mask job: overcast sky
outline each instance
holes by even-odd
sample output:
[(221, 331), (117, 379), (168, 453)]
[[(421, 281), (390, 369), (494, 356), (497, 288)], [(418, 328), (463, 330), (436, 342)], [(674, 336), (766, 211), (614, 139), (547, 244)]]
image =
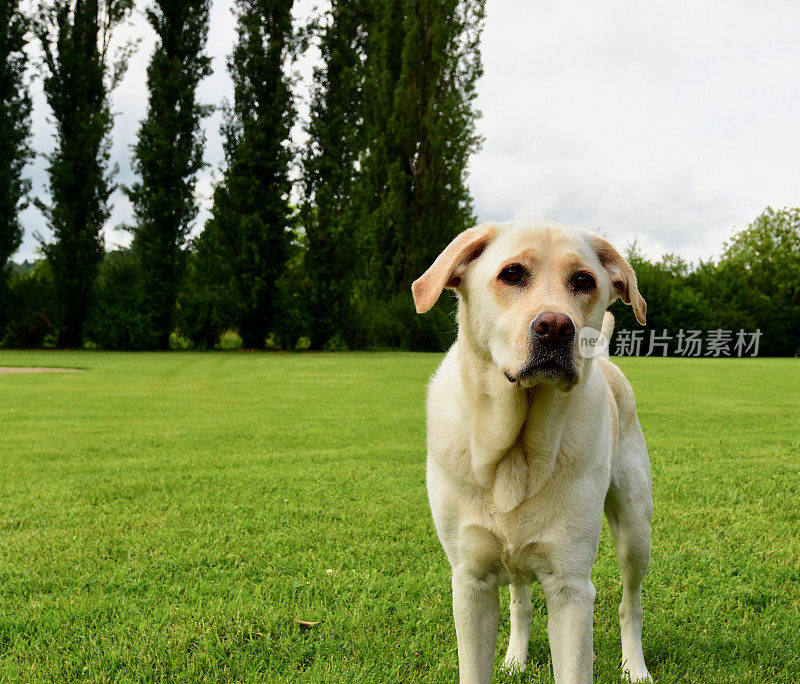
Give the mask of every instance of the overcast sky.
[[(488, 0), (483, 47), (485, 74), (479, 85), (480, 132), (485, 138), (484, 148), (471, 162), (470, 185), (479, 219), (548, 218), (597, 229), (623, 247), (635, 238), (650, 257), (673, 251), (691, 260), (717, 256), (734, 229), (746, 225), (767, 206), (800, 205), (800, 3), (793, 0), (667, 2), (539, 0)], [(120, 167), (120, 182), (132, 182), (128, 156), (147, 102), (145, 72), (153, 41), (147, 22), (139, 15), (129, 32), (145, 37), (123, 84), (114, 95), (115, 124), (113, 157)], [(216, 73), (202, 84), (201, 100), (216, 104), (232, 91), (224, 66), (235, 35), (229, 0), (214, 0), (209, 47)], [(212, 187), (222, 156), (218, 114), (206, 121), (208, 168), (198, 188), (204, 210), (198, 221), (198, 230), (207, 214)], [(52, 135), (39, 85), (35, 85), (34, 144), (38, 151), (52, 148)], [(106, 237), (108, 246), (128, 243), (128, 234), (112, 229), (131, 218), (129, 202), (118, 192)], [(25, 241), (16, 259), (36, 255), (34, 231), (47, 232), (36, 209), (24, 213)], [(45, 180), (43, 159), (30, 168), (35, 191), (42, 194)], [(296, 7), (297, 17), (307, 16), (314, 1), (302, 0)], [(306, 59), (297, 69), (308, 75), (312, 60)]]

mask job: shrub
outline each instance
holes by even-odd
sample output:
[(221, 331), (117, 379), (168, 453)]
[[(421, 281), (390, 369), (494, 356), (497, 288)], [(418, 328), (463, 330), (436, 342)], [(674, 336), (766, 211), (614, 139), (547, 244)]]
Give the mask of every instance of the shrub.
[(274, 333), (271, 333), (267, 338), (265, 344), (265, 348), (270, 351), (277, 351), (282, 349), (280, 341)]
[(219, 341), (216, 345), (216, 349), (223, 351), (241, 350), (243, 346), (243, 341), (240, 335), (234, 330), (225, 331), (220, 337)]
[(37, 263), (30, 272), (14, 274), (9, 282), (8, 293), (8, 322), (5, 329), (0, 336), (0, 346), (23, 348), (54, 347), (58, 340), (58, 329), (56, 323), (56, 313), (54, 305), (54, 287), (51, 271), (46, 262), (42, 261)]
[(94, 299), (84, 336), (104, 349), (129, 350), (139, 350), (156, 348), (158, 344), (158, 332), (155, 328), (150, 313), (147, 309), (141, 270), (133, 252), (126, 250), (106, 254), (95, 285)]
[(169, 341), (169, 348), (173, 351), (188, 351), (194, 348), (192, 340), (179, 334), (178, 332), (172, 332)]
[(234, 305), (231, 295), (231, 289), (224, 286), (220, 277), (212, 267), (217, 265), (213, 256), (206, 253), (192, 252), (189, 256), (184, 282), (178, 297), (176, 316), (177, 331), (183, 336), (191, 340), (198, 349), (215, 349), (223, 334), (234, 326)]
[(351, 348), (382, 349), (391, 348), (412, 351), (444, 351), (454, 342), (456, 335), (456, 297), (444, 294), (437, 305), (423, 316), (416, 313), (415, 307), (410, 293), (402, 293), (387, 301), (374, 299), (361, 302), (356, 308), (356, 329), (352, 331)]
[(335, 335), (324, 344), (323, 349), (326, 351), (347, 351), (349, 348), (346, 341), (343, 336), (338, 333)]

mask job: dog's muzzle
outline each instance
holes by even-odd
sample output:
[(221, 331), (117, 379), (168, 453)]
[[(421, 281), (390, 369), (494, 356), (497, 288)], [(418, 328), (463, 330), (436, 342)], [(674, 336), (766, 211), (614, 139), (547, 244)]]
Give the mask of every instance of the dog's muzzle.
[(570, 317), (564, 314), (549, 312), (543, 312), (537, 316), (531, 324), (531, 353), (529, 358), (518, 372), (503, 371), (505, 376), (511, 383), (527, 380), (574, 383), (578, 375), (574, 353), (574, 344), (576, 337), (575, 325)]

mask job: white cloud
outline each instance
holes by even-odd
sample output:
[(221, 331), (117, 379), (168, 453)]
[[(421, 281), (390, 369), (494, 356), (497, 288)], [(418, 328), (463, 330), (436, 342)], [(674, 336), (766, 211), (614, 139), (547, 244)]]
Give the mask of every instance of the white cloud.
[[(572, 1), (489, 0), (483, 47), (485, 74), (479, 86), (480, 130), (486, 140), (483, 150), (472, 160), (470, 183), (480, 220), (522, 217), (545, 217), (597, 228), (621, 245), (636, 238), (650, 256), (672, 251), (693, 259), (715, 255), (736, 226), (744, 226), (766, 206), (800, 205), (800, 51), (795, 29), (800, 23), (800, 5), (791, 1), (700, 0), (684, 6), (662, 0), (646, 3), (618, 0), (601, 3)], [(132, 31), (146, 38), (113, 102), (118, 115), (114, 132), (114, 159), (121, 165), (121, 182), (131, 182), (129, 150), (146, 107), (146, 66), (152, 46), (151, 31), (140, 15)], [(218, 103), (232, 91), (224, 64), (235, 39), (230, 0), (215, 1), (209, 43), (215, 73), (200, 86), (202, 101)], [(222, 158), (218, 113), (206, 122), (208, 168), (198, 185), (204, 208), (198, 226), (207, 214), (215, 170)], [(36, 149), (47, 150), (52, 146), (43, 99), (37, 84), (35, 136)], [(25, 213), (26, 239), (18, 259), (35, 253), (32, 231), (44, 229), (37, 211)], [(130, 220), (130, 207), (122, 195), (116, 194), (112, 226)], [(42, 191), (44, 162), (40, 159), (32, 170), (36, 191)], [(125, 243), (128, 235), (108, 230), (110, 243)], [(295, 14), (307, 15), (314, 0), (302, 0)], [(298, 67), (307, 78), (312, 62), (307, 58)]]
[(796, 112), (800, 106), (800, 44), (796, 38), (800, 6), (786, 2), (698, 2), (682, 6), (667, 2), (639, 3), (618, 0), (602, 3), (577, 2), (489, 3), (484, 49), (486, 73), (479, 95), (485, 147), (472, 164), (472, 187), (480, 219), (542, 216), (598, 228), (622, 244), (636, 237), (651, 255), (675, 251), (693, 259), (717, 254), (734, 227), (744, 225), (769, 204), (781, 206), (800, 202), (800, 167), (796, 162), (800, 133)]

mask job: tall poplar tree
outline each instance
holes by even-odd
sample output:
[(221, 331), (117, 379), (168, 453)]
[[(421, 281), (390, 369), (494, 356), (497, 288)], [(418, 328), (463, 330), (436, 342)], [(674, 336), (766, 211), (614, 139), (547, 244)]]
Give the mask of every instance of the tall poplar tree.
[(217, 256), (223, 266), (237, 305), (235, 319), (245, 347), (262, 348), (277, 316), (276, 284), (283, 272), (288, 255), (294, 212), (290, 204), (290, 165), (294, 159), (289, 135), (296, 115), (286, 65), (293, 52), (295, 39), (291, 13), (293, 0), (236, 0), (237, 43), (227, 64), (234, 83), (234, 101), (228, 109), (223, 127), (226, 169), (214, 195), (214, 204), (203, 241)]
[(472, 204), (466, 183), (469, 157), (481, 144), (475, 128), (476, 83), (482, 72), (479, 44), (485, 12), (485, 0), (384, 0), (368, 58), (370, 103), (367, 110), (371, 144), (364, 160), (366, 189), (362, 189), (362, 197), (375, 197), (366, 225), (368, 244), (367, 283), (390, 294), (407, 292), (412, 281), (422, 273), (451, 238), (473, 222)]
[(318, 348), (335, 335), (343, 332), (348, 323), (355, 256), (357, 214), (354, 210), (352, 195), (357, 174), (357, 162), (362, 151), (364, 55), (367, 23), (372, 3), (368, 0), (333, 0), (330, 10), (324, 14), (318, 28), (322, 65), (315, 69), (309, 123), (307, 127), (308, 139), (303, 162), (303, 180), (304, 200), (302, 218), (307, 238), (305, 265), (312, 284), (310, 312), (312, 346)]
[(177, 292), (187, 263), (184, 248), (198, 210), (195, 189), (198, 173), (203, 167), (204, 134), (201, 129), (201, 121), (212, 109), (197, 102), (196, 92), (199, 82), (211, 73), (210, 59), (204, 53), (208, 35), (210, 0), (156, 0), (146, 12), (147, 19), (157, 34), (157, 42), (148, 70), (149, 106), (134, 149), (133, 167), (142, 179), (126, 191), (133, 205), (135, 217), (133, 249), (140, 262), (144, 279), (145, 305), (156, 329), (158, 347), (167, 349), (173, 325)]
[(397, 286), (387, 281), (387, 261), (397, 246), (392, 233), (396, 213), (389, 203), (389, 171), (401, 156), (403, 151), (392, 128), (396, 89), (401, 74), (404, 37), (404, 6), (407, 0), (377, 0), (369, 23), (363, 92), (363, 150), (359, 163), (361, 171), (354, 192), (354, 199), (360, 210), (358, 243), (361, 259), (357, 266), (359, 297), (363, 299), (382, 298), (397, 291)]
[(19, 0), (0, 0), (0, 338), (7, 314), (8, 261), (20, 246), (23, 232), (18, 213), (23, 209), (31, 183), (23, 177), (24, 166), (32, 156), (29, 144), (31, 101), (25, 78), (27, 60), (24, 50), (28, 28), (28, 19), (19, 11)]
[(109, 199), (115, 187), (113, 180), (116, 171), (110, 167), (110, 134), (113, 124), (109, 95), (122, 78), (127, 62), (127, 52), (118, 53), (116, 60), (109, 52), (114, 30), (127, 19), (133, 7), (133, 0), (71, 0), (46, 2), (40, 6), (35, 28), (44, 56), (44, 92), (55, 122), (55, 149), (48, 157), (50, 205), (37, 200), (55, 240), (42, 246), (52, 269), (61, 320), (59, 345), (79, 348), (83, 342), (83, 330), (89, 308), (92, 289), (104, 251), (102, 230), (110, 215)]

